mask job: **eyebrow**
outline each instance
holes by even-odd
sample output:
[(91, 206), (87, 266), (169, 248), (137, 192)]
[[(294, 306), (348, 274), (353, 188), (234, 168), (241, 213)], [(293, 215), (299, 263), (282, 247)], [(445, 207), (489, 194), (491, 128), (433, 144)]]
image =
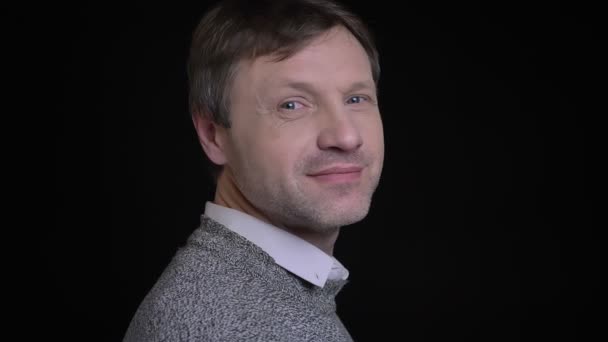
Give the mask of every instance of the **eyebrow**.
[(368, 81), (361, 81), (351, 84), (350, 86), (345, 92), (345, 93), (349, 93), (358, 91), (363, 90), (370, 90), (375, 92), (376, 88), (375, 83)]
[[(285, 80), (277, 83), (278, 87), (285, 87), (305, 92), (312, 94), (318, 94), (322, 93), (313, 84), (306, 82)], [(355, 91), (366, 90), (376, 91), (376, 88), (374, 82), (368, 81), (359, 81), (351, 84), (343, 91), (345, 94), (355, 92)]]
[(291, 81), (286, 81), (277, 83), (279, 87), (283, 88), (283, 87), (301, 91), (313, 94), (315, 94), (319, 93), (319, 92), (313, 84), (305, 82), (295, 81)]

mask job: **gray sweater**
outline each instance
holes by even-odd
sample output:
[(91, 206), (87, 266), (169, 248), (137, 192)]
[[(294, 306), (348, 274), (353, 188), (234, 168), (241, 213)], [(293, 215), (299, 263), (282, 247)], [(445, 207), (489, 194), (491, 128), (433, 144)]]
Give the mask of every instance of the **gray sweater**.
[(323, 288), (313, 285), (282, 268), (262, 249), (208, 217), (202, 215), (200, 227), (192, 233), (184, 247), (180, 248), (171, 262), (141, 304), (134, 316), (124, 338), (124, 342), (143, 341), (353, 341), (336, 313), (335, 297), (348, 280), (328, 280)]

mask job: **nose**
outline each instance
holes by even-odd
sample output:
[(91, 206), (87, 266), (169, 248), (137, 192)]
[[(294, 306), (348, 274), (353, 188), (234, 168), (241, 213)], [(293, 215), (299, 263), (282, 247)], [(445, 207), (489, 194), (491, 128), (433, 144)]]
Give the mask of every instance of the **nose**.
[(336, 150), (348, 152), (356, 150), (363, 144), (363, 141), (360, 130), (355, 121), (352, 113), (349, 113), (345, 110), (341, 108), (335, 108), (332, 110), (327, 112), (323, 116), (323, 122), (321, 130), (318, 137), (318, 147), (322, 150)]

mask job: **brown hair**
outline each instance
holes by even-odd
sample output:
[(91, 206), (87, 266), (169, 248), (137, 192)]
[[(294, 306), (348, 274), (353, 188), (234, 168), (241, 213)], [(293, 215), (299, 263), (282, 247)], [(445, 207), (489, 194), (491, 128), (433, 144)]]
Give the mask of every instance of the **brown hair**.
[(309, 42), (328, 30), (336, 26), (343, 26), (356, 38), (366, 51), (370, 61), (374, 83), (378, 83), (380, 72), (378, 54), (371, 35), (364, 23), (353, 13), (332, 0), (224, 0), (214, 7), (203, 17), (193, 34), (188, 63), (188, 74), (190, 91), (189, 100), (191, 114), (209, 116), (215, 123), (230, 128), (229, 105), (229, 92), (236, 67), (240, 61), (270, 55), (276, 55), (278, 61), (288, 58), (306, 46)]

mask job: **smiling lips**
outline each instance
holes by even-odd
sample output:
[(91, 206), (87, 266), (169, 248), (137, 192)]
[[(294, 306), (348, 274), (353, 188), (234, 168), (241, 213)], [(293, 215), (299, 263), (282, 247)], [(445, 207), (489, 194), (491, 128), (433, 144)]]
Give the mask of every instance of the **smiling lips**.
[(316, 180), (323, 182), (335, 183), (336, 182), (348, 182), (355, 181), (359, 179), (363, 168), (359, 166), (334, 166), (315, 173), (308, 175)]

